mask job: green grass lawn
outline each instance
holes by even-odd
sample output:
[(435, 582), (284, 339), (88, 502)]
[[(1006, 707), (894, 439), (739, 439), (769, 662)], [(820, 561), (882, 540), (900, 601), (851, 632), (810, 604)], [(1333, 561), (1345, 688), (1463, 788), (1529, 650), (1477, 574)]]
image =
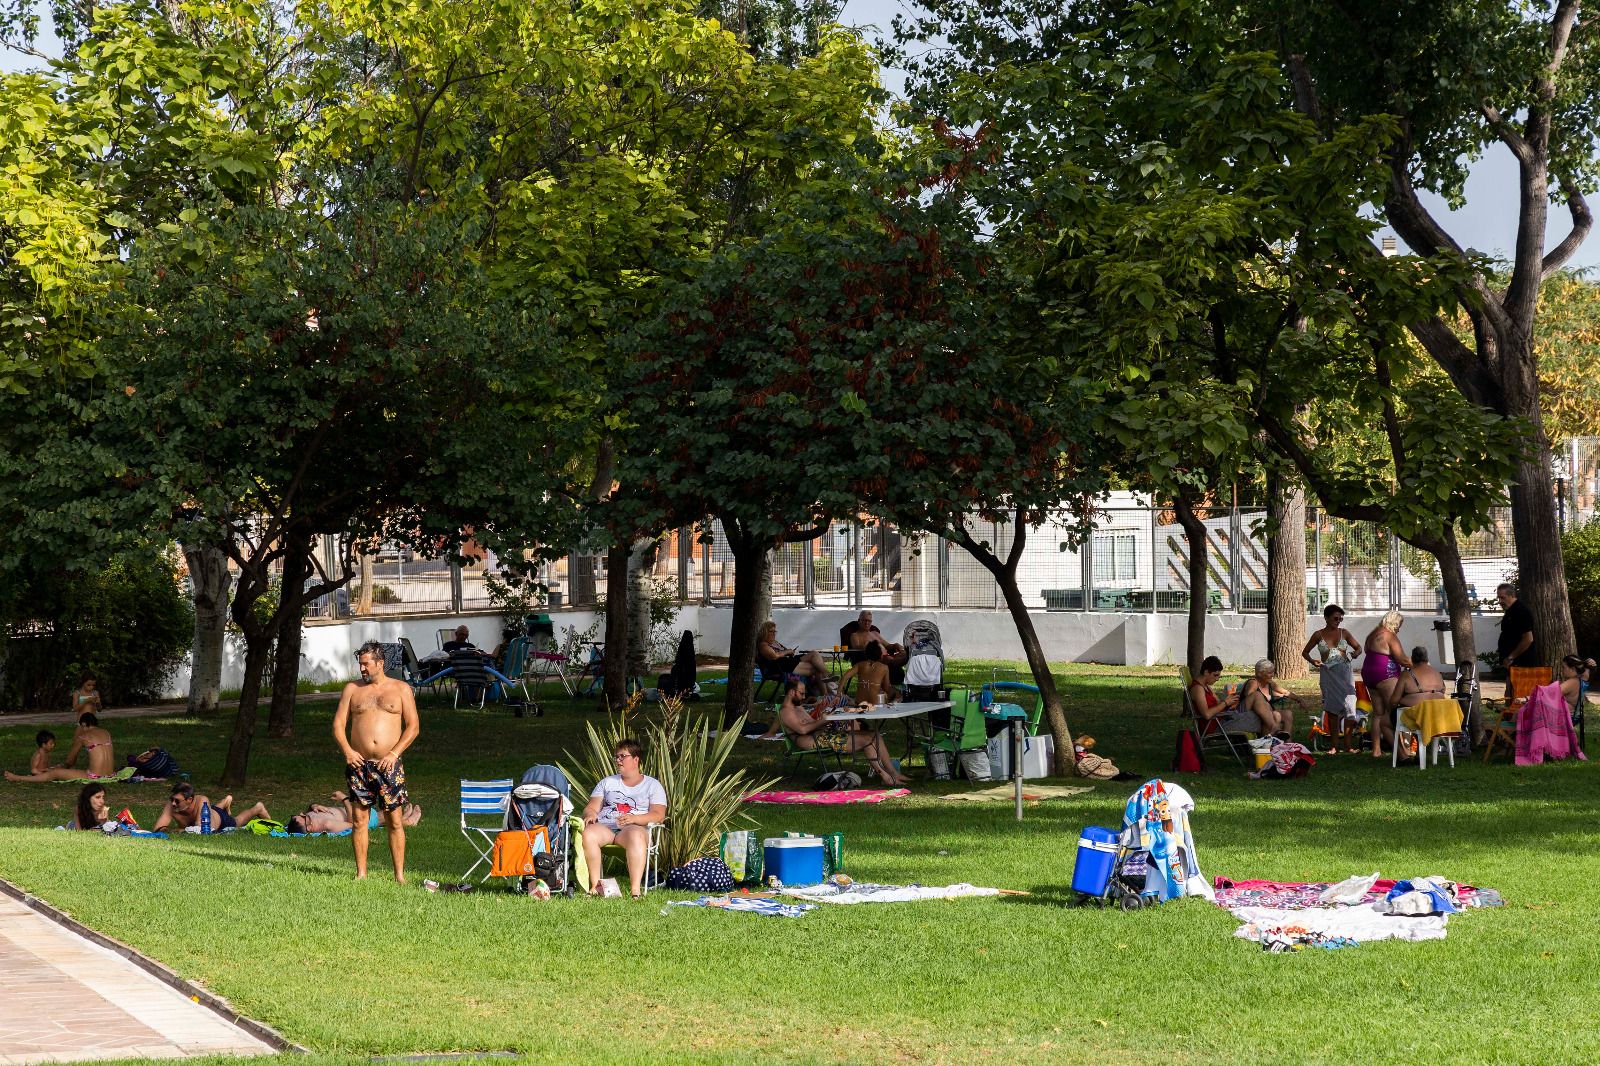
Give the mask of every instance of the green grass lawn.
[[(1587, 764), (1522, 769), (1472, 760), (1423, 772), (1346, 754), (1323, 759), (1306, 780), (1251, 783), (1229, 762), (1182, 780), (1198, 802), (1192, 825), (1206, 875), (1328, 881), (1380, 869), (1387, 877), (1438, 874), (1501, 890), (1509, 905), (1452, 919), (1447, 941), (1272, 956), (1230, 935), (1237, 923), (1221, 909), (1193, 899), (1134, 914), (1064, 906), (1079, 828), (1117, 824), (1131, 784), (1099, 784), (1091, 794), (1033, 805), (1020, 825), (1007, 805), (941, 804), (939, 796), (967, 785), (918, 783), (912, 797), (872, 807), (752, 807), (762, 830), (843, 831), (848, 872), (864, 880), (939, 884), (961, 881), (1032, 891), (1027, 897), (821, 909), (795, 921), (662, 906), (673, 894), (652, 892), (646, 901), (573, 899), (540, 904), (505, 892), (437, 896), (382, 880), (388, 857), (375, 834), (375, 881), (353, 884), (348, 840), (274, 840), (241, 834), (154, 842), (39, 830), (69, 819), (76, 785), (0, 785), (0, 875), (163, 961), (329, 1061), (436, 1051), (513, 1049), (541, 1061), (838, 1062), (1020, 1060), (1059, 1062), (1596, 1062), (1600, 1057), (1594, 1014), (1600, 909), (1600, 779)], [(422, 737), (406, 758), (412, 793), (428, 813), (409, 838), (411, 878), (456, 878), (472, 857), (457, 829), (457, 778), (513, 775), (573, 748), (594, 703), (573, 703), (528, 720), (424, 706)], [(1098, 737), (1098, 751), (1138, 774), (1164, 774), (1172, 753), (1179, 693), (1168, 669), (1061, 667), (1073, 727)], [(237, 793), (285, 815), (341, 784), (341, 766), (328, 733), (332, 704), (303, 705), (292, 741), (256, 740), (252, 784)], [(120, 756), (154, 743), (169, 748), (205, 787), (219, 770), (229, 722), (170, 717), (110, 721)], [(150, 822), (165, 791), (156, 785), (112, 785), (110, 799)], [(0, 762), (25, 765), (36, 726), (0, 728)], [(775, 771), (778, 746), (741, 742), (739, 759)], [(957, 672), (987, 678), (991, 664), (965, 663)]]

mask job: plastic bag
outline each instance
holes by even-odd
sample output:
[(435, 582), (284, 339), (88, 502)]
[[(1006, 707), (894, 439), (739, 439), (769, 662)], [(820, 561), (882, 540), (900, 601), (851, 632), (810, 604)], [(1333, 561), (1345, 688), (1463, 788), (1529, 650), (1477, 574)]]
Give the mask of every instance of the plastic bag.
[(1331, 885), (1320, 893), (1319, 901), (1324, 904), (1345, 904), (1352, 905), (1361, 903), (1379, 878), (1379, 873), (1375, 872), (1369, 876), (1353, 876), (1337, 884)]

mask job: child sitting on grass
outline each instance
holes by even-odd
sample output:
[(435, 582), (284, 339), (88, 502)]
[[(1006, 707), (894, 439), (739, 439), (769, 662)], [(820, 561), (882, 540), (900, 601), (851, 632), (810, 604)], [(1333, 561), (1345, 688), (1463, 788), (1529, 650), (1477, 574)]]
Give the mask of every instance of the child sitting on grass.
[(28, 774), (33, 775), (39, 774), (55, 767), (49, 758), (56, 745), (56, 738), (54, 733), (48, 730), (40, 730), (36, 735), (36, 750), (30, 760)]

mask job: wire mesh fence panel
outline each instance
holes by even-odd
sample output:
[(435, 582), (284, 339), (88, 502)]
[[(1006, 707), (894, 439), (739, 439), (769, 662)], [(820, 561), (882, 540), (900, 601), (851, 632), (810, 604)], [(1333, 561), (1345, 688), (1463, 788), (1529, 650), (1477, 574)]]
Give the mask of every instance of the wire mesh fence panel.
[[(947, 587), (948, 605), (952, 608), (994, 609), (1003, 606), (992, 574), (964, 548), (953, 545), (949, 553), (948, 583)], [(987, 546), (985, 550), (1000, 550), (1000, 528), (997, 524), (973, 518), (967, 522), (968, 534), (975, 543)]]
[(702, 542), (700, 558), (705, 566), (704, 585), (706, 597), (712, 601), (733, 600), (736, 574), (734, 555), (720, 520), (713, 519), (707, 534), (709, 544)]
[(1092, 597), (1086, 602), (1090, 610), (1115, 611), (1149, 612), (1154, 606), (1154, 543), (1149, 508), (1104, 510), (1097, 513), (1093, 529), (1088, 541)]
[[(373, 554), (370, 571), (372, 581), (371, 598), (371, 615), (450, 611), (454, 603), (449, 559), (445, 555), (429, 556), (385, 544)], [(362, 579), (359, 574), (350, 584), (348, 593), (352, 614), (362, 613)], [(481, 570), (477, 587), (481, 589)]]
[(812, 546), (810, 541), (804, 543), (784, 544), (772, 552), (772, 599), (775, 604), (802, 604), (806, 602), (804, 575), (805, 556), (811, 551)]
[(868, 604), (893, 605), (902, 586), (904, 539), (897, 529), (887, 523), (875, 520), (868, 520), (858, 526), (857, 532), (861, 580), (862, 602)]

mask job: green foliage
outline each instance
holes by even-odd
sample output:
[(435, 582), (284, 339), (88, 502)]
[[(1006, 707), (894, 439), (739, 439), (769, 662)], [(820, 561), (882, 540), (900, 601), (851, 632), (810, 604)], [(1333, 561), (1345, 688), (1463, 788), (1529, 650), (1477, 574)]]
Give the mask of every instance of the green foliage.
[(68, 695), (86, 671), (95, 674), (107, 705), (142, 703), (157, 698), (189, 646), (193, 630), (193, 612), (178, 582), (175, 564), (167, 551), (147, 550), (118, 557), (99, 570), (71, 571), (31, 565), (9, 584), (4, 607), (5, 653), (0, 665), (0, 707), (56, 710), (68, 707)]
[(637, 696), (599, 728), (591, 721), (584, 724), (584, 742), (578, 753), (565, 752), (563, 769), (572, 782), (576, 796), (587, 797), (600, 780), (615, 773), (614, 751), (618, 742), (628, 738), (639, 740), (645, 748), (644, 772), (660, 781), (668, 797), (668, 821), (661, 859), (667, 869), (697, 858), (717, 854), (720, 833), (754, 823), (742, 803), (744, 795), (773, 788), (778, 779), (758, 779), (745, 770), (728, 767), (745, 720), (741, 717), (733, 724), (723, 723), (720, 710), (693, 708), (674, 696), (662, 699), (658, 718), (640, 713)]
[(1600, 519), (1596, 519), (1567, 531), (1562, 535), (1562, 550), (1566, 573), (1569, 600), (1577, 645), (1576, 649), (1553, 649), (1559, 654), (1569, 654), (1572, 650), (1592, 658), (1600, 648)]

